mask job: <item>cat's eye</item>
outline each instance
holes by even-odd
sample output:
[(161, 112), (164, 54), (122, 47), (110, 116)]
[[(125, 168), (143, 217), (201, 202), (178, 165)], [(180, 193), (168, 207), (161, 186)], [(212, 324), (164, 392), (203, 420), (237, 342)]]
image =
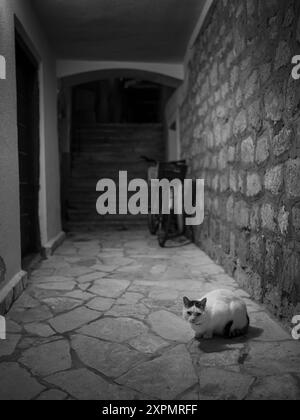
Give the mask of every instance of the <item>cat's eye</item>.
[(187, 312), (187, 313), (190, 317), (192, 314), (192, 312)]

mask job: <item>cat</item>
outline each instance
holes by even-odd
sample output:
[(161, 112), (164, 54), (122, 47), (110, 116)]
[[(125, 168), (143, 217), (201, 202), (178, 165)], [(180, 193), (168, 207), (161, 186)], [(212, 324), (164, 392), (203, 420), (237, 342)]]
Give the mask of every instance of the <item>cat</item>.
[(229, 290), (216, 290), (209, 293), (200, 300), (191, 300), (186, 297), (183, 298), (184, 307), (183, 308), (183, 318), (190, 323), (197, 339), (203, 338), (210, 339), (215, 335), (230, 338), (246, 335), (249, 329), (250, 321), (247, 311), (247, 307), (244, 301)]

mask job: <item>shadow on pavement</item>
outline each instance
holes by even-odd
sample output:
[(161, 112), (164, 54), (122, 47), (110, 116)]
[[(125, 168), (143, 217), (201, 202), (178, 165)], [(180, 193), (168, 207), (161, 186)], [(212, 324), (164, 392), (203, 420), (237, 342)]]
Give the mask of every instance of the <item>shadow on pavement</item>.
[(199, 345), (198, 347), (200, 351), (207, 353), (215, 353), (227, 351), (232, 349), (233, 344), (244, 344), (253, 339), (257, 338), (261, 336), (264, 330), (260, 328), (254, 327), (250, 327), (247, 335), (245, 336), (234, 339), (220, 338), (215, 338), (211, 340), (203, 340), (199, 341)]

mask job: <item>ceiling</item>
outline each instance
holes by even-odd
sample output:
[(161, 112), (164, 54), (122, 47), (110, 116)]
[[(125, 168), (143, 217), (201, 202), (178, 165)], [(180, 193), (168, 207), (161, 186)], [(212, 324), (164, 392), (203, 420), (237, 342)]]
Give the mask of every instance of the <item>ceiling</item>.
[(205, 0), (41, 0), (31, 0), (48, 34), (49, 39), (56, 50), (58, 58), (71, 59), (117, 61), (171, 62), (170, 63), (182, 62), (191, 35), (201, 13)]

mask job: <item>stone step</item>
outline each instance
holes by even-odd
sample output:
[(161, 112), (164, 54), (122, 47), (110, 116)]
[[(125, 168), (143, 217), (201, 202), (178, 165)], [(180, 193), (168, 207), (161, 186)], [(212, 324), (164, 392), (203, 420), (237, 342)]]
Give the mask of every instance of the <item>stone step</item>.
[(72, 212), (70, 209), (68, 212), (68, 221), (73, 222), (91, 223), (89, 222), (98, 223), (103, 223), (107, 222), (114, 223), (124, 222), (131, 223), (143, 223), (147, 226), (147, 216), (137, 215), (138, 216), (128, 215), (107, 215), (101, 216), (96, 213), (82, 212)]

